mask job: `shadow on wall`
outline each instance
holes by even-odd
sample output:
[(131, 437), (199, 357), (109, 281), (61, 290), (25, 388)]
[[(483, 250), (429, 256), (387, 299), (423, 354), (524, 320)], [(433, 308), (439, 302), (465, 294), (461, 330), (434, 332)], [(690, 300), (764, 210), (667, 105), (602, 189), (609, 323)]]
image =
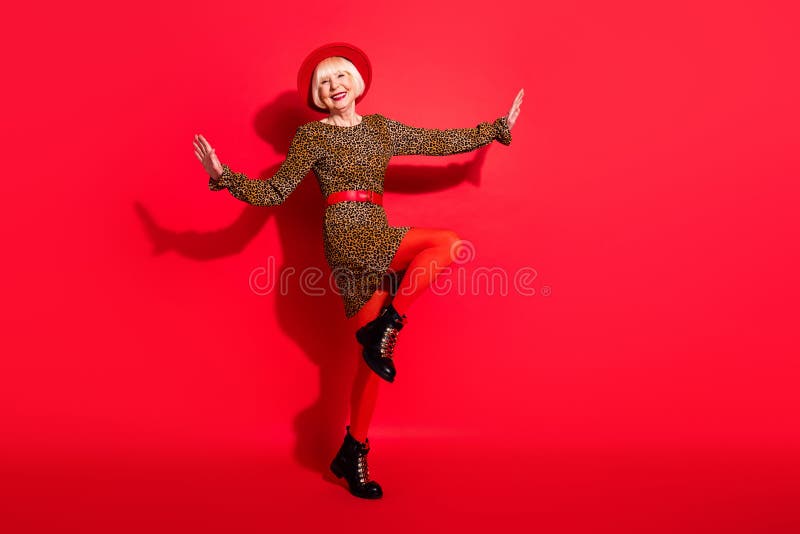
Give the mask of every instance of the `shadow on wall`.
[[(329, 291), (322, 297), (296, 290), (276, 297), (276, 316), (282, 329), (319, 369), (319, 398), (295, 417), (294, 426), (296, 434), (295, 455), (300, 464), (326, 475), (329, 462), (341, 443), (345, 422), (349, 416), (349, 395), (357, 364), (362, 356), (354, 336), (356, 325), (345, 319), (341, 297)], [(308, 175), (281, 206), (261, 207), (243, 203), (242, 211), (232, 223), (215, 231), (201, 233), (194, 231), (176, 232), (159, 225), (154, 216), (141, 202), (134, 202), (134, 208), (153, 246), (153, 256), (171, 251), (191, 259), (205, 260), (238, 254), (248, 245), (272, 216), (276, 219), (285, 265), (319, 266), (328, 278), (330, 271), (324, 256), (321, 224), (325, 208), (316, 179), (308, 180)], [(440, 167), (409, 165), (390, 165), (386, 172), (385, 191), (413, 193), (443, 190), (465, 181), (478, 185), (489, 144), (475, 151), (473, 160)], [(297, 126), (324, 117), (300, 107), (295, 92), (286, 92), (256, 114), (254, 126), (257, 134), (277, 151), (285, 155)], [(270, 179), (279, 168), (280, 162), (260, 173), (259, 179)], [(226, 162), (235, 170), (235, 162)], [(198, 174), (205, 172), (198, 166)], [(284, 267), (276, 266), (278, 273)]]

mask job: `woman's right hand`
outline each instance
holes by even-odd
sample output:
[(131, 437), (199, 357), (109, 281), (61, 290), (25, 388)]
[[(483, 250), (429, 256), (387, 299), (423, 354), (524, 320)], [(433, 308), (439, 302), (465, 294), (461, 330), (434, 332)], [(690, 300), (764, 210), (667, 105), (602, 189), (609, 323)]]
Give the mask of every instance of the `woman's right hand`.
[(219, 180), (222, 173), (223, 169), (215, 153), (215, 151), (205, 139), (202, 135), (198, 134), (194, 137), (194, 143), (195, 154), (208, 174), (215, 180)]

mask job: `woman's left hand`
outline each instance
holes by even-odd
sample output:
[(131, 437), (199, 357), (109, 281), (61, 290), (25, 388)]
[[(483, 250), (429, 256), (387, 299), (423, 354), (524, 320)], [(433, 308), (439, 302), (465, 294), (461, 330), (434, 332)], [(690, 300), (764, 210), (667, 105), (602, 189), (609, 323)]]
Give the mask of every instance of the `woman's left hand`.
[(510, 129), (512, 128), (518, 116), (520, 111), (520, 107), (524, 94), (524, 89), (521, 89), (517, 95), (507, 117), (508, 124)]

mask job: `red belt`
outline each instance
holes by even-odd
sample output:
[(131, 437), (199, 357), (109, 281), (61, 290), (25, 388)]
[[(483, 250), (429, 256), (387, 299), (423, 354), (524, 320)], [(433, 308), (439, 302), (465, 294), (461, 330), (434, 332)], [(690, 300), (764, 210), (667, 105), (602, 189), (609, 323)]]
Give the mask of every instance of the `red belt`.
[(368, 190), (346, 190), (333, 193), (328, 196), (326, 201), (328, 206), (343, 201), (356, 201), (371, 202), (378, 205), (382, 205), (382, 194)]

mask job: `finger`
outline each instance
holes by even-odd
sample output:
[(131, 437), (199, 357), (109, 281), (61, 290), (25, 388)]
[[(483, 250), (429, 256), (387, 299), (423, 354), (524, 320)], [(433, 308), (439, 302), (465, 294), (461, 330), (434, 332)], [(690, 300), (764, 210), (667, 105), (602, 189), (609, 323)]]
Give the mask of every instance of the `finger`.
[(200, 140), (207, 150), (211, 150), (211, 146), (207, 140), (201, 135), (200, 136)]

